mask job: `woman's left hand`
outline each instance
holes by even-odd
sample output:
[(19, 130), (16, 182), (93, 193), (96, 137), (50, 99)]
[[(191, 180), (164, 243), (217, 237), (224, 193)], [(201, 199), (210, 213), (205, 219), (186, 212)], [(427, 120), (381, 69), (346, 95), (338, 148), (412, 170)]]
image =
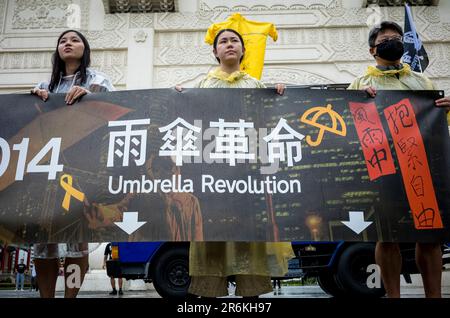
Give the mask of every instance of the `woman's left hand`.
[(73, 86), (66, 95), (65, 100), (66, 104), (71, 105), (78, 99), (84, 95), (88, 94), (89, 92), (89, 90), (79, 86)]
[(276, 84), (275, 86), (276, 90), (279, 95), (283, 95), (286, 88), (286, 85), (282, 84)]
[(450, 96), (448, 96), (443, 98), (442, 98), (435, 101), (435, 105), (438, 107), (444, 107), (446, 110), (446, 112), (449, 112), (450, 108)]

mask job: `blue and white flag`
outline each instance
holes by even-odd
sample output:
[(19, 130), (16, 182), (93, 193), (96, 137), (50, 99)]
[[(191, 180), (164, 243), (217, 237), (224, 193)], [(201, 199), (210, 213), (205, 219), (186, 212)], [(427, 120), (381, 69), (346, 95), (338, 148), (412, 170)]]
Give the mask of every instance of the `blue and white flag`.
[(415, 25), (412, 16), (411, 10), (409, 6), (405, 3), (405, 16), (404, 39), (404, 50), (405, 52), (402, 58), (403, 62), (409, 64), (412, 70), (414, 71), (423, 73), (429, 64), (428, 56), (422, 43), (417, 33)]

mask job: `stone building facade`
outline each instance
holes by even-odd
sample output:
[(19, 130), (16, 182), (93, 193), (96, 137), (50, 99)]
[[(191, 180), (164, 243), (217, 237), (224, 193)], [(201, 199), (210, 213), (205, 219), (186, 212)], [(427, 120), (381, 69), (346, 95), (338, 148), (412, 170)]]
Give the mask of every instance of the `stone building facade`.
[[(279, 82), (294, 85), (337, 83), (348, 83), (363, 72), (373, 61), (368, 52), (367, 38), (369, 27), (375, 23), (387, 19), (404, 24), (404, 9), (401, 5), (402, 0), (246, 0), (102, 0), (0, 0), (0, 93), (26, 92), (36, 83), (48, 78), (51, 70), (51, 55), (55, 47), (58, 34), (68, 28), (77, 28), (86, 34), (93, 50), (93, 66), (109, 75), (118, 89), (135, 89), (171, 87), (178, 83), (190, 87), (216, 65), (211, 46), (204, 43), (205, 31), (210, 24), (224, 20), (232, 13), (239, 12), (250, 20), (273, 22), (279, 31), (278, 42), (268, 39), (264, 70), (262, 80), (268, 84)], [(418, 30), (430, 57), (431, 63), (425, 73), (436, 82), (439, 88), (450, 91), (450, 1), (436, 0), (414, 0), (413, 14)]]

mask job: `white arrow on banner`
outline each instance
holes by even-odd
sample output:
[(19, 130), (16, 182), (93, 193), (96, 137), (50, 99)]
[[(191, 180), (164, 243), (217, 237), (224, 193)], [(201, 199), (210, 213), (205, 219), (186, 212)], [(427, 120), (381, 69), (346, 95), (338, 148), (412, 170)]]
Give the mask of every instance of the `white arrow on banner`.
[(124, 212), (123, 214), (123, 218), (122, 222), (114, 222), (115, 224), (128, 234), (130, 235), (147, 222), (138, 222), (138, 212)]
[(341, 221), (342, 223), (348, 227), (357, 234), (359, 234), (374, 222), (368, 222), (364, 221), (364, 212), (362, 211), (349, 211), (349, 221)]

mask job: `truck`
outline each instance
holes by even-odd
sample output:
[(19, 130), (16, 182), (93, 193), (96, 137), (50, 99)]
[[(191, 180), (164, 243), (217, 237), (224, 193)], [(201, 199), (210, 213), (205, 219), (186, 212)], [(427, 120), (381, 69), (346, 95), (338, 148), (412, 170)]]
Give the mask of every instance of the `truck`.
[[(363, 242), (298, 242), (291, 242), (296, 257), (289, 264), (289, 271), (283, 279), (315, 277), (322, 290), (333, 297), (381, 297), (385, 295), (385, 290), (381, 282), (373, 286), (367, 283), (372, 275), (379, 275), (375, 266), (375, 243)], [(189, 242), (113, 242), (112, 247), (112, 259), (107, 262), (107, 274), (111, 277), (121, 277), (127, 279), (142, 279), (147, 282), (152, 282), (159, 295), (164, 298), (189, 298), (188, 289), (190, 281), (189, 272)], [(403, 259), (402, 268), (402, 274), (407, 282), (411, 283), (410, 275), (418, 272), (415, 262), (415, 243), (401, 244), (401, 251)], [(443, 264), (450, 264), (450, 249), (448, 244), (443, 246), (444, 257)]]

